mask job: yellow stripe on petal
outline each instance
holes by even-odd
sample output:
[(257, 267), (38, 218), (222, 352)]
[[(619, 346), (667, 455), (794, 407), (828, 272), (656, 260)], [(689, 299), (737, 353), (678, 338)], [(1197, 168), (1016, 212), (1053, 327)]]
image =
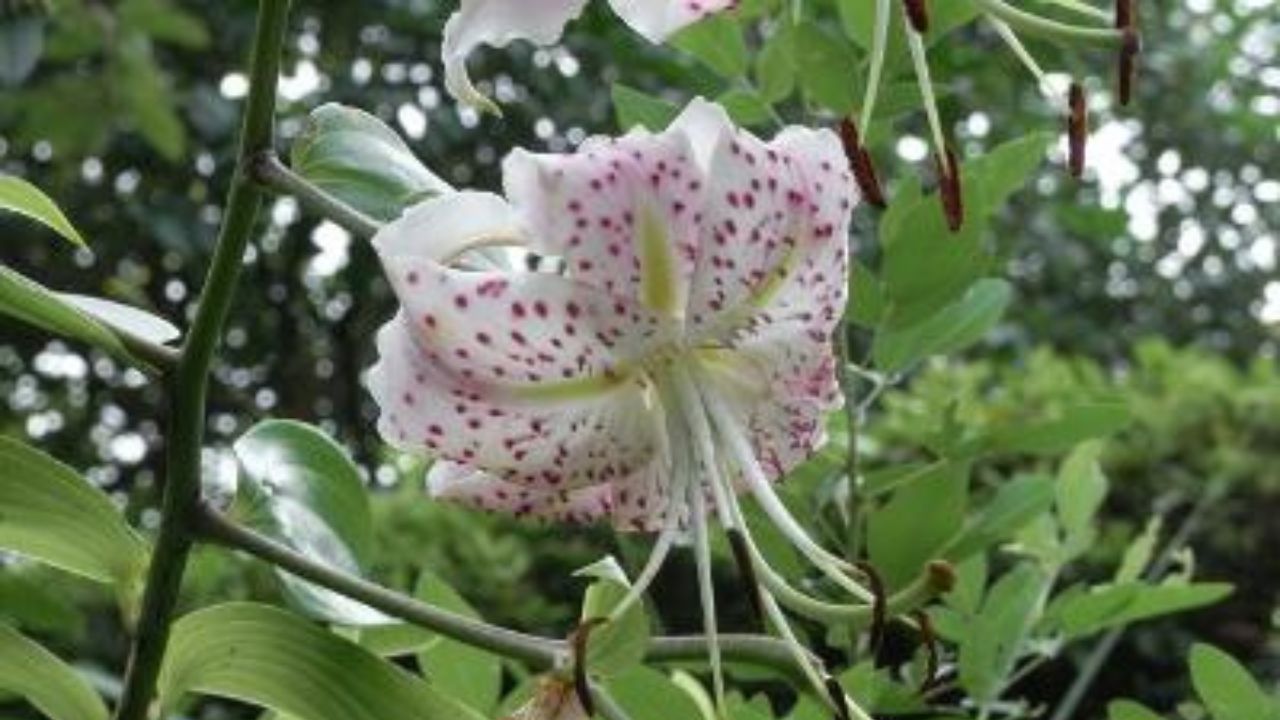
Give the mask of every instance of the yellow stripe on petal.
[(630, 370), (609, 372), (605, 374), (559, 381), (542, 382), (534, 384), (509, 386), (509, 392), (514, 398), (525, 401), (550, 403), (588, 399), (605, 394), (621, 386), (630, 380)]
[(645, 306), (654, 311), (667, 316), (679, 316), (683, 314), (683, 301), (676, 260), (673, 256), (673, 249), (663, 217), (650, 205), (646, 204), (640, 208), (636, 229), (641, 278), (641, 299)]

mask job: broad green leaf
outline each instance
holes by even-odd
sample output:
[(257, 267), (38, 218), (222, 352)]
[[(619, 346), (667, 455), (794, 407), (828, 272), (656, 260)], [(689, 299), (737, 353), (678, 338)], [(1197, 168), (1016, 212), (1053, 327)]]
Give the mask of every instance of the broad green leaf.
[(36, 633), (44, 637), (52, 637), (62, 641), (76, 641), (81, 639), (87, 618), (63, 590), (48, 582), (48, 575), (41, 573), (42, 568), (31, 566), (26, 568), (11, 565), (0, 571), (0, 624), (7, 624)]
[(614, 83), (611, 92), (618, 128), (624, 132), (638, 126), (655, 132), (664, 129), (679, 114), (679, 109), (672, 103), (622, 84)]
[(1114, 582), (1119, 584), (1138, 580), (1151, 561), (1160, 532), (1163, 524), (1161, 516), (1156, 516), (1149, 519), (1142, 533), (1135, 538), (1125, 550), (1121, 563), (1115, 575)]
[(1046, 614), (1046, 621), (1060, 630), (1067, 639), (1079, 638), (1110, 628), (1165, 615), (1181, 612), (1216, 603), (1229, 595), (1233, 589), (1230, 584), (1222, 583), (1165, 584), (1155, 585), (1134, 582), (1106, 586), (1091, 592), (1066, 595), (1055, 601)]
[(397, 218), (405, 208), (422, 199), (452, 191), (451, 187), (421, 163), (398, 134), (377, 118), (361, 110), (329, 102), (313, 111), (303, 132), (293, 146), (291, 160), (293, 170), (320, 188), (373, 218), (386, 221)]
[(1108, 720), (1164, 720), (1161, 716), (1136, 702), (1122, 699), (1111, 702), (1107, 705)]
[(642, 665), (635, 665), (606, 681), (605, 685), (612, 696), (633, 720), (694, 720), (701, 717), (698, 706), (688, 694), (662, 673)]
[(669, 41), (671, 45), (695, 57), (723, 78), (733, 79), (745, 76), (748, 60), (747, 46), (740, 27), (735, 20), (725, 14), (715, 14), (677, 32)]
[(938, 557), (945, 546), (963, 526), (968, 493), (969, 466), (965, 463), (945, 461), (936, 464), (927, 472), (895, 492), (889, 501), (869, 514), (867, 529), (867, 546), (871, 562), (891, 588), (901, 588), (917, 577), (925, 563)]
[(125, 593), (131, 592), (144, 571), (147, 560), (147, 549), (141, 538), (129, 528), (118, 510), (102, 492), (85, 481), (74, 471), (43, 452), (10, 438), (0, 436), (0, 547), (96, 581), (115, 584)]
[(1045, 476), (1024, 476), (1001, 485), (994, 496), (977, 515), (969, 520), (964, 529), (948, 546), (945, 552), (946, 557), (953, 562), (960, 562), (1003, 540), (1007, 540), (1035, 518), (1052, 510), (1054, 495), (1054, 482)]
[[(361, 574), (371, 554), (373, 533), (368, 497), (356, 467), (342, 449), (319, 429), (294, 420), (267, 420), (256, 425), (235, 442), (233, 449), (239, 465), (234, 513), (245, 522), (313, 559), (350, 573)], [(304, 610), (326, 620), (349, 625), (382, 624), (390, 622), (386, 616), (352, 600), (307, 583), (280, 571), (285, 587)]]
[(183, 696), (191, 692), (230, 698), (308, 720), (480, 720), (480, 715), (440, 693), (424, 681), (352, 643), (283, 609), (251, 603), (229, 603), (191, 613), (175, 623), (158, 684), (160, 708), (171, 711)]
[(874, 662), (867, 660), (859, 663), (840, 675), (839, 680), (850, 696), (857, 699), (863, 709), (875, 714), (888, 716), (916, 713), (925, 709), (927, 705), (921, 698), (917, 688), (906, 686), (894, 680), (887, 670), (876, 668)]
[(873, 272), (859, 260), (854, 259), (851, 266), (850, 283), (850, 296), (848, 309), (850, 320), (863, 327), (873, 328), (879, 323), (883, 314), (885, 302), (880, 282)]
[(11, 88), (22, 84), (34, 70), (44, 51), (46, 18), (37, 16), (0, 18), (0, 87)]
[(1280, 707), (1276, 698), (1268, 696), (1243, 666), (1228, 654), (1210, 645), (1197, 644), (1192, 647), (1190, 658), (1192, 681), (1197, 693), (1216, 720), (1274, 720), (1280, 716)]
[(5, 266), (0, 265), (0, 312), (25, 323), (59, 335), (83, 341), (123, 359), (131, 358), (122, 342), (109, 330), (73, 306), (64, 298), (32, 280)]
[(755, 72), (756, 84), (762, 98), (767, 102), (776, 103), (791, 95), (796, 85), (795, 37), (794, 26), (788, 23), (781, 25), (765, 42), (756, 57)]
[[(593, 675), (604, 677), (615, 675), (637, 665), (643, 657), (649, 638), (649, 627), (642, 603), (636, 602), (615, 621), (597, 626), (592, 630), (589, 638), (587, 667)], [(628, 593), (630, 586), (625, 574), (611, 556), (575, 572), (576, 576), (594, 579), (586, 591), (581, 616), (582, 621), (608, 617), (614, 608)]]
[(1024, 639), (1030, 631), (1050, 580), (1040, 568), (1031, 563), (1022, 563), (1001, 577), (990, 590), (979, 614), (970, 623), (959, 650), (959, 679), (961, 684), (976, 701), (985, 702), (994, 698), (999, 691), (1001, 682), (1013, 668)]
[(888, 372), (900, 371), (927, 357), (956, 352), (980, 340), (1002, 317), (1010, 301), (1012, 293), (1009, 283), (1001, 279), (988, 278), (977, 282), (959, 299), (941, 309), (924, 321), (904, 327), (889, 327), (877, 333), (873, 347), (873, 358), (877, 367)]
[(1096, 400), (1054, 409), (1047, 418), (999, 429), (992, 436), (990, 449), (995, 452), (1049, 455), (1061, 453), (1084, 441), (1107, 436), (1126, 427), (1131, 422), (1131, 412), (1123, 400)]
[(0, 690), (11, 692), (25, 699), (51, 720), (107, 720), (108, 714), (106, 706), (86, 681), (69, 666), (39, 645), (0, 622)]
[(723, 106), (733, 121), (737, 124), (743, 126), (755, 126), (770, 122), (773, 117), (769, 104), (763, 100), (759, 94), (753, 91), (740, 89), (733, 89), (716, 98), (716, 102)]
[[(419, 666), (432, 685), (446, 694), (487, 716), (499, 700), (502, 682), (502, 667), (496, 656), (447, 638), (439, 637), (417, 655)], [(433, 606), (476, 619), (481, 617), (453, 588), (428, 570), (420, 576), (414, 596)]]
[(857, 102), (856, 89), (853, 80), (857, 75), (859, 66), (859, 56), (856, 49), (844, 38), (828, 31), (811, 22), (806, 21), (795, 27), (794, 52), (797, 75), (800, 85), (810, 100), (837, 114), (843, 115), (851, 112)]
[(67, 293), (57, 293), (58, 297), (87, 315), (99, 320), (112, 327), (136, 337), (157, 344), (165, 344), (178, 338), (181, 334), (180, 330), (167, 320), (135, 307), (94, 297)]
[(144, 35), (134, 35), (126, 38), (112, 55), (114, 80), (135, 129), (152, 148), (167, 160), (174, 163), (183, 157), (187, 142), (186, 130), (177, 112), (176, 95), (170, 87), (171, 83), (158, 64), (149, 41)]
[(54, 201), (33, 185), (18, 177), (0, 174), (0, 209), (23, 215), (50, 228), (66, 239), (78, 245), (84, 246), (85, 242), (80, 234), (65, 216)]
[(1055, 486), (1055, 506), (1059, 523), (1064, 533), (1067, 552), (1073, 556), (1085, 550), (1091, 545), (1096, 533), (1093, 521), (1106, 496), (1108, 485), (1098, 460), (1103, 445), (1097, 441), (1090, 441), (1077, 446), (1062, 463)]
[(166, 0), (124, 0), (116, 11), (118, 23), (130, 29), (141, 31), (154, 39), (191, 49), (202, 49), (208, 46), (210, 38), (204, 23), (199, 17), (177, 7)]

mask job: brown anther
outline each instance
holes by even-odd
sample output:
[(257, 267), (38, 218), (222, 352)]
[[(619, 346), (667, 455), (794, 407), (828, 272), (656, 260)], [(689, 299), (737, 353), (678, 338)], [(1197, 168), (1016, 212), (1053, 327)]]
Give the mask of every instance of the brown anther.
[(935, 685), (940, 664), (937, 639), (929, 616), (924, 610), (916, 610), (912, 614), (918, 625), (922, 643), (926, 652), (926, 664), (925, 673), (919, 688), (920, 693), (927, 692)]
[(949, 146), (945, 151), (945, 157), (934, 155), (939, 175), (939, 193), (948, 228), (953, 232), (957, 232), (962, 226), (964, 218), (964, 209), (962, 191), (962, 183), (958, 161), (953, 150)]
[(928, 31), (929, 21), (927, 9), (926, 0), (903, 0), (907, 18), (913, 29), (918, 33), (923, 34)]
[(1119, 103), (1123, 106), (1128, 105), (1132, 95), (1132, 88), (1137, 69), (1138, 56), (1141, 51), (1141, 40), (1138, 31), (1132, 27), (1125, 27), (1123, 31), (1123, 37), (1119, 55), (1117, 82), (1118, 86), (1117, 91)]
[(1077, 179), (1082, 178), (1086, 159), (1086, 143), (1089, 130), (1086, 100), (1083, 88), (1078, 82), (1073, 82), (1070, 87), (1069, 94), (1068, 137), (1068, 145), (1069, 153), (1068, 160), (1070, 174)]
[(871, 155), (861, 142), (858, 128), (851, 118), (846, 118), (839, 124), (839, 133), (850, 168), (865, 201), (874, 206), (883, 209), (886, 205), (885, 197)]
[(570, 636), (569, 640), (572, 651), (574, 691), (579, 703), (588, 717), (594, 716), (594, 704), (587, 672), (587, 656), (588, 642), (592, 631), (598, 626), (608, 621), (604, 618), (597, 617), (583, 621)]
[(763, 602), (760, 593), (760, 587), (746, 542), (740, 530), (731, 527), (726, 532), (734, 558), (744, 582), (747, 586), (748, 599), (757, 620), (761, 626), (765, 628), (765, 616)]
[(831, 676), (825, 676), (824, 681), (825, 687), (836, 712), (836, 716), (837, 720), (851, 720), (852, 716), (843, 689), (837, 680)]
[(879, 657), (887, 618), (887, 596), (883, 579), (873, 566), (865, 562), (859, 562), (855, 565), (865, 577), (873, 595), (872, 616), (871, 623), (868, 629), (869, 645), (874, 665), (880, 667), (880, 661)]

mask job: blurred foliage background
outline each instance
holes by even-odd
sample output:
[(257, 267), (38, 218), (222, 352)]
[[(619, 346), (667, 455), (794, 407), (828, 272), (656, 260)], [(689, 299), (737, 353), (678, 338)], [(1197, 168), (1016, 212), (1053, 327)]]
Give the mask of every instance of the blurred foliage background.
[[(1229, 648), (1272, 683), (1280, 676), (1276, 623), (1280, 496), (1280, 277), (1276, 271), (1280, 200), (1280, 20), (1269, 0), (1183, 0), (1143, 9), (1146, 54), (1134, 103), (1122, 114), (1110, 105), (1106, 75), (1092, 80), (1095, 117), (1088, 181), (1075, 184), (1053, 163), (1001, 213), (993, 237), (1018, 293), (1010, 314), (985, 344), (960, 359), (936, 362), (897, 382), (871, 412), (864, 451), (872, 468), (907, 459), (942, 433), (1029, 413), (1087, 394), (1114, 393), (1130, 401), (1136, 422), (1109, 445), (1104, 461), (1113, 485), (1102, 539), (1088, 559), (1108, 568), (1154, 509), (1176, 519), (1214, 481), (1228, 487), (1193, 540), (1200, 575), (1238, 583), (1233, 599), (1206, 611), (1131, 630), (1116, 656), (1126, 671), (1105, 676), (1096, 694), (1176, 699), (1186, 694), (1182, 649), (1193, 635)], [(0, 215), (3, 261), (49, 286), (117, 298), (185, 323), (205, 268), (233, 158), (234, 131), (247, 83), (241, 72), (256, 4), (245, 0), (218, 2), (56, 0), (50, 5), (0, 0), (0, 63), (0, 170), (25, 177), (56, 197), (91, 242), (92, 252), (51, 243), (37, 227)], [(380, 578), (402, 588), (425, 566), (448, 579), (493, 621), (555, 633), (575, 614), (581, 588), (563, 578), (601, 553), (636, 550), (605, 531), (565, 533), (433, 504), (419, 494), (420, 464), (386, 452), (373, 431), (374, 409), (359, 380), (373, 358), (373, 333), (392, 313), (392, 299), (370, 249), (335, 226), (306, 216), (291, 199), (276, 199), (249, 253), (212, 396), (210, 477), (217, 477), (220, 447), (265, 416), (316, 421), (352, 450), (377, 488)], [(594, 6), (557, 49), (488, 51), (472, 67), (504, 103), (505, 118), (479, 118), (444, 96), (438, 59), (439, 29), (452, 5), (431, 0), (297, 1), (281, 86), (280, 148), (285, 152), (309, 110), (328, 100), (364, 107), (402, 132), (420, 158), (452, 185), (494, 188), (502, 155), (515, 145), (562, 151), (592, 133), (616, 130), (609, 89), (614, 81), (656, 94), (671, 86), (715, 88), (693, 59), (649, 47)], [(153, 526), (163, 418), (156, 389), (113, 360), (0, 320), (0, 433), (29, 439), (108, 488), (142, 527)], [(960, 148), (968, 156), (1032, 129), (1057, 129), (1062, 119), (1042, 101), (992, 34), (971, 26), (949, 37), (931, 56)], [(104, 597), (46, 590), (39, 571), (12, 564), (0, 576), (0, 607), (86, 662), (118, 669), (125, 646)], [(269, 574), (205, 553), (193, 573), (188, 602), (272, 592)], [(916, 117), (871, 138), (884, 177), (910, 180), (920, 173), (923, 129)], [(1032, 698), (1055, 699), (1070, 680), (1072, 663), (1064, 657), (1023, 680)], [(1013, 457), (981, 470), (990, 481), (1036, 467), (1035, 457)], [(674, 564), (658, 591), (679, 598), (690, 568)], [(1047, 65), (1075, 72), (1076, 54), (1047, 49)], [(694, 617), (668, 617), (675, 629), (692, 629)], [(875, 214), (863, 207), (858, 224), (869, 233)]]

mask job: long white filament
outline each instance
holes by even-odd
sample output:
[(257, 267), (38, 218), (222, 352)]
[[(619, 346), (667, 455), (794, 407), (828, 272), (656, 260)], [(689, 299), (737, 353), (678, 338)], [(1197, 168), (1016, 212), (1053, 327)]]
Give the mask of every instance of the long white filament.
[(859, 127), (865, 139), (869, 131), (881, 79), (887, 47), (891, 8), (890, 0), (876, 0), (875, 11), (875, 23), (873, 29), (872, 52), (866, 88), (859, 123)]
[(933, 140), (939, 157), (946, 159), (946, 146), (937, 109), (936, 100), (927, 62), (926, 53), (921, 35), (913, 29), (907, 28), (905, 32), (907, 42), (924, 105)]
[(989, 14), (987, 18), (993, 28), (1014, 54), (1023, 64), (1034, 77), (1041, 92), (1050, 102), (1066, 106), (1067, 99), (1050, 84), (1042, 68), (1007, 23)]
[(707, 529), (705, 501), (700, 483), (694, 483), (688, 488), (694, 538), (695, 562), (697, 570), (705, 633), (708, 639), (710, 659), (713, 677), (714, 696), (716, 705), (722, 712), (725, 707), (725, 691), (716, 617), (716, 608), (712, 578), (710, 549)]
[(667, 515), (664, 519), (664, 525), (642, 570), (632, 585), (627, 595), (614, 607), (609, 616), (610, 621), (618, 619), (638, 601), (651, 585), (668, 556), (675, 539), (680, 533), (680, 517), (684, 506), (677, 504), (680, 498), (673, 496)]
[(801, 553), (830, 579), (848, 592), (867, 602), (874, 602), (874, 595), (851, 578), (845, 571), (849, 566), (846, 561), (833, 555), (812, 540), (777, 496), (755, 457), (748, 440), (724, 402), (713, 393), (700, 391), (703, 402), (714, 422), (716, 430), (732, 454), (752, 494), (773, 523)]

